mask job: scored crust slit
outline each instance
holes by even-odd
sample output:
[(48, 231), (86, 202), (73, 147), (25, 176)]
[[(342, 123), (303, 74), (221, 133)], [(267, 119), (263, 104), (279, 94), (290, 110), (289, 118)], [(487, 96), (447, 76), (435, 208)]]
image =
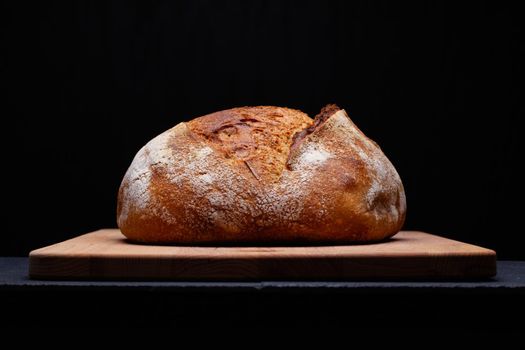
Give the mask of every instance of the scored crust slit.
[(334, 104), (330, 104), (324, 107), (323, 107), (319, 114), (315, 116), (313, 121), (311, 125), (296, 133), (294, 135), (292, 139), (292, 143), (290, 147), (290, 152), (292, 152), (308, 135), (312, 133), (319, 128), (333, 115), (341, 109)]
[(154, 138), (137, 153), (121, 184), (118, 197), (117, 220), (122, 233), (131, 240), (140, 242), (189, 244), (233, 242), (363, 242), (380, 240), (393, 235), (401, 229), (405, 218), (406, 206), (404, 190), (398, 173), (376, 143), (367, 138), (348, 117), (345, 111), (334, 105), (327, 105), (313, 120), (301, 111), (274, 106), (243, 107), (217, 112), (182, 123)]

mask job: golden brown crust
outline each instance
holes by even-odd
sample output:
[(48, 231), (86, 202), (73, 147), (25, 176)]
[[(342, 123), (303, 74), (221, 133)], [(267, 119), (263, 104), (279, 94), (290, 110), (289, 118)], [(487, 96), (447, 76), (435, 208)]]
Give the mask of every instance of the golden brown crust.
[(297, 132), (306, 128), (312, 124), (312, 120), (303, 112), (286, 108), (266, 106), (242, 107), (213, 113), (188, 122), (188, 128), (226, 158), (233, 158), (243, 161), (250, 172), (256, 179), (263, 181), (277, 181), (286, 163), (293, 135)]
[(123, 180), (119, 193), (117, 214), (119, 226), (124, 235), (135, 241), (165, 243), (278, 242), (340, 242), (373, 241), (386, 238), (399, 231), (404, 221), (406, 208), (404, 190), (397, 172), (375, 143), (367, 138), (352, 122), (343, 110), (333, 107), (324, 110), (315, 122), (302, 112), (285, 108), (267, 106), (237, 108), (215, 113), (180, 124), (155, 138), (139, 151)]

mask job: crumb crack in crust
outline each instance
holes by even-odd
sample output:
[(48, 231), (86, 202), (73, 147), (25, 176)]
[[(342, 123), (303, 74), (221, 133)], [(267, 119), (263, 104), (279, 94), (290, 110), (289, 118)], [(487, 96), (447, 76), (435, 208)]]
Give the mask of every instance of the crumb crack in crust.
[(398, 232), (404, 222), (406, 205), (402, 182), (393, 166), (378, 146), (361, 132), (343, 110), (334, 105), (328, 105), (313, 120), (301, 111), (286, 108), (267, 106), (235, 108), (210, 114), (178, 125), (153, 139), (137, 153), (121, 184), (118, 201), (117, 220), (122, 233), (132, 240), (144, 242), (171, 243), (268, 242), (348, 242), (381, 240)]

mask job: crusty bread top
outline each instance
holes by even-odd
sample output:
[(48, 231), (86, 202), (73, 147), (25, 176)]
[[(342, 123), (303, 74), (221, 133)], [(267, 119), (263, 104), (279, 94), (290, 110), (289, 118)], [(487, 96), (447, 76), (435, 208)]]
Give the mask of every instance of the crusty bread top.
[(187, 123), (188, 128), (192, 131), (194, 135), (207, 141), (209, 145), (226, 158), (243, 161), (254, 177), (260, 180), (274, 182), (278, 180), (286, 165), (294, 135), (312, 125), (313, 121), (303, 112), (287, 108), (268, 106), (258, 106), (256, 107), (241, 107), (218, 112), (197, 118)]

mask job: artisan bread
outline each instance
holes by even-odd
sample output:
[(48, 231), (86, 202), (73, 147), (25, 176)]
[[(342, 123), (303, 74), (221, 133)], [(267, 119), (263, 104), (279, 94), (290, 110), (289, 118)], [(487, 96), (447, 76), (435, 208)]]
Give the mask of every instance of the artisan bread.
[(405, 218), (406, 206), (404, 189), (398, 173), (376, 143), (365, 136), (343, 110), (334, 105), (329, 105), (313, 120), (301, 111), (279, 107), (267, 106), (235, 108), (214, 113), (179, 124), (154, 138), (138, 152), (124, 177), (118, 194), (117, 219), (121, 232), (129, 239), (137, 242), (183, 244), (213, 244), (243, 242), (299, 243), (334, 242), (364, 242), (381, 240), (393, 235), (401, 229)]

